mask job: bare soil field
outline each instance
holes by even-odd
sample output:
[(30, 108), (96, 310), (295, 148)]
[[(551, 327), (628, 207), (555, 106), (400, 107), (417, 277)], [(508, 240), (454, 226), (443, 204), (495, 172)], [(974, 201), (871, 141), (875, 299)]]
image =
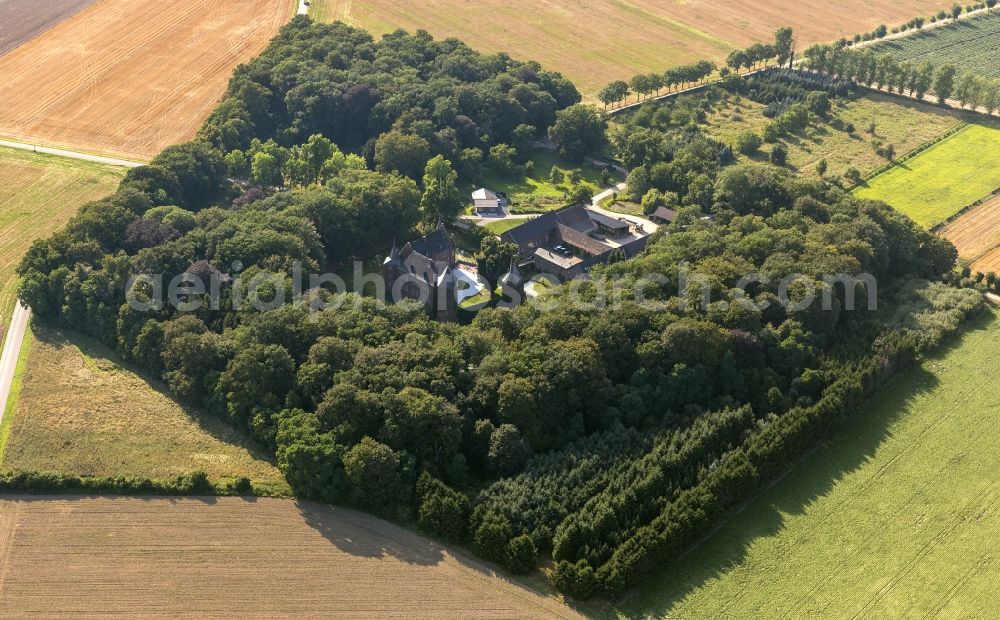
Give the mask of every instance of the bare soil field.
[(201, 0), (101, 0), (0, 58), (0, 137), (138, 159), (149, 159), (164, 147), (191, 138), (224, 91), (233, 68), (259, 54), (279, 29), (292, 16), (296, 0), (230, 0), (224, 3)]
[(27, 497), (0, 498), (0, 617), (54, 615), (201, 618), (230, 617), (417, 618), (580, 618), (560, 603), (510, 583), (481, 564), (397, 526), (358, 512), (292, 500), (224, 498)]
[(961, 258), (970, 261), (973, 272), (979, 271), (986, 273), (992, 271), (1000, 273), (1000, 195), (997, 195), (966, 212), (940, 230), (940, 234), (950, 240), (957, 248)]
[(42, 2), (35, 0), (0, 0), (0, 55), (4, 54), (94, 2), (94, 0), (46, 0)]
[(379, 34), (401, 27), (409, 30), (424, 29), (438, 37), (454, 36), (485, 52), (505, 51), (520, 59), (534, 59), (572, 79), (586, 96), (591, 96), (611, 79), (627, 79), (639, 72), (657, 71), (705, 58), (721, 62), (730, 50), (757, 41), (770, 41), (775, 29), (789, 25), (796, 29), (799, 48), (872, 29), (881, 23), (892, 25), (951, 5), (940, 0), (846, 0), (836, 3), (812, 0), (806, 2), (745, 0), (721, 3), (710, 0), (558, 0), (509, 2), (502, 0), (440, 0), (428, 3), (422, 0), (313, 0), (309, 13), (319, 20), (344, 21)]
[(0, 461), (4, 469), (48, 471), (86, 476), (141, 476), (157, 479), (168, 479), (197, 470), (204, 471), (214, 482), (247, 476), (259, 489), (278, 494), (290, 494), (289, 485), (268, 456), (228, 422), (183, 407), (146, 379), (115, 361), (112, 352), (85, 337), (65, 335), (56, 329), (35, 326), (16, 402), (8, 411), (10, 432), (5, 446), (0, 446)]

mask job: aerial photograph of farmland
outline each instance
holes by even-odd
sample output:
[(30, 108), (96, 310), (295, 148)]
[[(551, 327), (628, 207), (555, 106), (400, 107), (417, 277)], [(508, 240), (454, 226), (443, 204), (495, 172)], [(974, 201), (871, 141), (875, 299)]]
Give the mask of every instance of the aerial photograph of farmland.
[(734, 0), (433, 1), (389, 0), (0, 0), (0, 618), (731, 619), (1000, 619), (1000, 400), (992, 387), (1000, 375), (1000, 13), (994, 0), (961, 5), (933, 0)]

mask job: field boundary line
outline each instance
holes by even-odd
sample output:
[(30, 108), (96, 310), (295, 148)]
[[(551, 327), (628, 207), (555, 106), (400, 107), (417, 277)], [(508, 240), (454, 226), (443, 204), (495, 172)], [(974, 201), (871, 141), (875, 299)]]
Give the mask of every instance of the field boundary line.
[(934, 146), (961, 132), (972, 125), (964, 120), (954, 127), (912, 149), (900, 157), (868, 173), (862, 177), (864, 182), (871, 180), (880, 175), (902, 164)]
[[(1000, 195), (1000, 186), (989, 194), (964, 207), (941, 222), (932, 227), (930, 231), (935, 233), (939, 231), (947, 225), (952, 223), (971, 210)], [(978, 259), (983, 255), (999, 246), (999, 243), (978, 254), (975, 258)]]

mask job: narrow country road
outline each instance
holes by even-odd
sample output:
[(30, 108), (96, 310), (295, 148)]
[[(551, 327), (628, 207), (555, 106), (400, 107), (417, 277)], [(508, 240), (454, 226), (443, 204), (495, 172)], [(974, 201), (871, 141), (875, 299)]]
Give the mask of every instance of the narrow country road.
[(30, 309), (18, 301), (13, 312), (0, 357), (0, 422), (3, 416), (12, 385), (14, 374), (30, 316)]
[(0, 139), (0, 146), (15, 149), (70, 158), (85, 161), (96, 163), (133, 168), (146, 165), (146, 162), (140, 162), (79, 152), (51, 147), (47, 147), (20, 142)]

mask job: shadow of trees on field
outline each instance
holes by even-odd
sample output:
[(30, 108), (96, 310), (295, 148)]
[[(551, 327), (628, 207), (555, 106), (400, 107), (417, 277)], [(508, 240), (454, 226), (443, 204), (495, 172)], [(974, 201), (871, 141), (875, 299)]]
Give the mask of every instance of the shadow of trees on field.
[[(685, 598), (711, 580), (722, 577), (745, 561), (749, 549), (758, 538), (775, 536), (785, 528), (785, 515), (801, 515), (813, 503), (829, 493), (837, 482), (869, 461), (889, 434), (893, 424), (903, 416), (916, 398), (933, 390), (940, 384), (938, 378), (922, 366), (916, 366), (900, 373), (850, 419), (837, 433), (804, 457), (787, 472), (764, 488), (754, 499), (734, 510), (722, 520), (718, 529), (676, 561), (646, 578), (644, 586), (628, 594), (621, 600), (603, 603), (591, 614), (611, 617), (662, 618)], [(970, 323), (961, 335), (952, 336), (928, 359), (932, 362), (940, 359), (992, 324), (996, 319), (993, 313), (987, 312)]]
[(357, 557), (376, 558), (391, 557), (410, 564), (429, 566), (441, 562), (444, 558), (445, 546), (403, 527), (372, 515), (344, 507), (327, 505), (307, 500), (296, 500), (296, 506), (305, 522), (341, 551)]

